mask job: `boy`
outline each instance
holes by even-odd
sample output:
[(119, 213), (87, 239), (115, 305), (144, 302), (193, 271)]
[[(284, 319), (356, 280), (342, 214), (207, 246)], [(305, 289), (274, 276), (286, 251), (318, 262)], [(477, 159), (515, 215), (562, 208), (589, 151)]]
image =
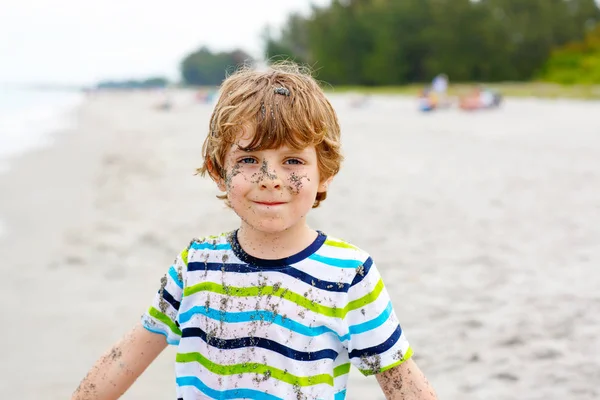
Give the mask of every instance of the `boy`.
[(203, 147), (204, 163), (198, 172), (210, 175), (224, 195), (220, 196), (240, 217), (240, 227), (236, 231), (193, 241), (180, 254), (163, 278), (153, 303), (138, 325), (98, 361), (73, 395), (73, 399), (117, 399), (169, 343), (177, 346), (176, 367), (177, 399), (344, 399), (350, 365), (354, 364), (365, 375), (375, 374), (387, 399), (436, 399), (435, 394), (411, 357), (412, 351), (401, 329), (378, 271), (368, 254), (354, 246), (312, 229), (306, 223), (306, 214), (326, 198), (327, 189), (341, 165), (340, 130), (334, 110), (313, 78), (292, 65), (277, 65), (266, 71), (240, 70), (225, 80), (210, 121), (210, 130)]

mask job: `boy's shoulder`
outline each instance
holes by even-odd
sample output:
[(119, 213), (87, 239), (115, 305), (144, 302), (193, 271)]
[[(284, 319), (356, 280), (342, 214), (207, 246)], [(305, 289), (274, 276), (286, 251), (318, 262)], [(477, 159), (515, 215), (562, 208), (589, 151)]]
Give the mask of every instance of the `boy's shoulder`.
[(218, 253), (223, 253), (224, 249), (226, 252), (231, 250), (231, 240), (230, 240), (232, 232), (224, 232), (217, 235), (213, 235), (196, 238), (191, 239), (186, 249), (183, 251), (183, 255), (188, 263), (201, 256), (206, 261), (209, 254)]
[(370, 254), (361, 248), (347, 241), (327, 234), (323, 245), (318, 252), (322, 255), (336, 258), (360, 261), (364, 262), (370, 258)]
[(190, 241), (188, 246), (188, 250), (202, 250), (207, 249), (220, 250), (227, 249), (231, 242), (230, 238), (233, 232), (224, 232), (217, 235), (211, 235), (198, 238), (194, 238)]

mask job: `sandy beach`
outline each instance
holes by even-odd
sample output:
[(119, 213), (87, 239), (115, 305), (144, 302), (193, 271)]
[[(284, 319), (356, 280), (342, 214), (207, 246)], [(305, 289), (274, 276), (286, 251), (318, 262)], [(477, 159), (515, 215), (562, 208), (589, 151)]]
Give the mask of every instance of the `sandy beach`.
[[(413, 98), (372, 97), (365, 108), (350, 108), (350, 96), (331, 95), (341, 122), (346, 160), (325, 201), (309, 218), (314, 227), (353, 243), (370, 252), (381, 271), (417, 360), (442, 399), (571, 399), (586, 400), (600, 397), (600, 234), (600, 103), (509, 98), (502, 110), (474, 113), (449, 110), (429, 115), (418, 113)], [(235, 229), (237, 217), (214, 197), (219, 192), (209, 179), (195, 176), (212, 106), (195, 103), (193, 92), (176, 92), (174, 108), (168, 112), (155, 109), (159, 96), (151, 93), (101, 93), (89, 98), (77, 112), (77, 124), (72, 130), (56, 134), (54, 146), (32, 152), (12, 161), (10, 170), (0, 175), (0, 220), (5, 221), (0, 236), (0, 267), (4, 278), (0, 359), (0, 399), (67, 399), (96, 358), (136, 322), (149, 305), (169, 264), (191, 238)], [(167, 349), (123, 398), (128, 399), (174, 399), (173, 348)], [(375, 378), (364, 378), (353, 369), (348, 400), (383, 399)]]

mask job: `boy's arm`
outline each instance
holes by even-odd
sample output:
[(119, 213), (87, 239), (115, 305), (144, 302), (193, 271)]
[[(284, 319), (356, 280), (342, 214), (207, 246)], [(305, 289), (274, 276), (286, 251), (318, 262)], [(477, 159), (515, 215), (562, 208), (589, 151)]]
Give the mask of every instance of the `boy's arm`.
[(134, 382), (152, 362), (165, 348), (167, 344), (164, 336), (150, 332), (139, 323), (97, 361), (72, 396), (71, 400), (107, 400), (118, 399)]
[(417, 365), (411, 358), (399, 365), (376, 375), (379, 384), (387, 399), (390, 400), (437, 400), (435, 392)]

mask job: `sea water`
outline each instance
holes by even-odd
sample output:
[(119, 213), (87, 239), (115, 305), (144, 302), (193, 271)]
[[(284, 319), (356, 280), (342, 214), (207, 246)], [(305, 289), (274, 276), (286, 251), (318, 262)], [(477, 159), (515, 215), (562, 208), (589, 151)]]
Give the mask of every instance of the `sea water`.
[[(36, 90), (28, 88), (8, 87), (0, 86), (0, 174), (10, 173), (11, 161), (17, 156), (33, 149), (53, 145), (53, 133), (69, 128), (73, 122), (73, 110), (83, 101), (83, 94), (76, 91)], [(0, 236), (5, 232), (0, 215)]]

